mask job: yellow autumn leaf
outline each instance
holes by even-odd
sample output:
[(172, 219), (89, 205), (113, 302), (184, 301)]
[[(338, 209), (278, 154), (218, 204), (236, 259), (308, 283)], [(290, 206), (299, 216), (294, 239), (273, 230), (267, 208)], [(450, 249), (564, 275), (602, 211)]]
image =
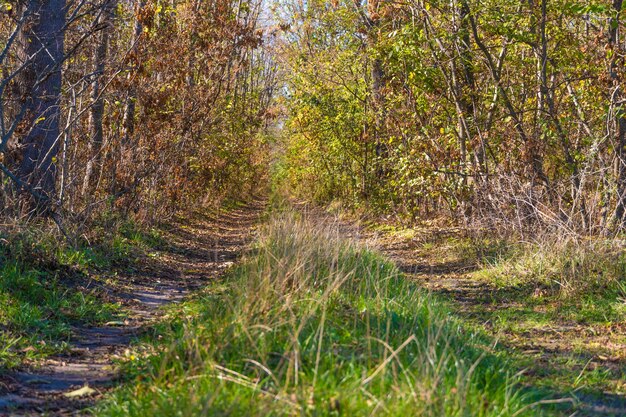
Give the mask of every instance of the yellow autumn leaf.
[(81, 388), (72, 391), (64, 394), (65, 397), (70, 398), (89, 396), (97, 392), (95, 390), (91, 388), (87, 385), (86, 385)]

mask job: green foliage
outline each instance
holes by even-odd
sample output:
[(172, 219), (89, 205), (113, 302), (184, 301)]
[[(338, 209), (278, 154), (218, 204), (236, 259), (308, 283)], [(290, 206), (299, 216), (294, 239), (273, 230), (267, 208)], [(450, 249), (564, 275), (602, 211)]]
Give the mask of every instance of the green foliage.
[(626, 319), (626, 310), (623, 306), (626, 270), (626, 258), (621, 247), (614, 242), (599, 239), (580, 242), (551, 242), (547, 239), (538, 244), (525, 244), (509, 245), (507, 257), (483, 258), (484, 269), (476, 273), (477, 279), (487, 280), (500, 288), (512, 290), (518, 288), (524, 304), (530, 306), (541, 304), (550, 305), (545, 313), (551, 320), (569, 320), (581, 323), (618, 323)]
[(151, 249), (156, 249), (165, 247), (167, 243), (157, 225), (142, 224), (138, 221), (130, 219), (119, 213), (107, 211), (94, 218), (90, 225), (90, 239), (83, 241), (81, 247), (78, 251), (81, 254), (89, 254), (89, 266), (106, 269), (114, 265), (124, 266), (138, 257), (141, 253)]
[(0, 241), (0, 369), (18, 367), (28, 361), (37, 360), (66, 349), (73, 325), (97, 325), (124, 316), (119, 304), (108, 301), (108, 297), (100, 292), (94, 282), (111, 279), (115, 274), (114, 267), (128, 267), (147, 250), (162, 247), (167, 244), (158, 229), (144, 227), (113, 212), (103, 212), (91, 225), (91, 242), (82, 239), (77, 246), (72, 246), (61, 240), (59, 234), (33, 224), (23, 230), (8, 231)]
[[(573, 221), (566, 226), (592, 223), (600, 228), (603, 221), (594, 209), (584, 213), (578, 205), (614, 204), (611, 180), (590, 173), (610, 170), (611, 159), (598, 155), (598, 145), (605, 136), (605, 121), (611, 119), (606, 83), (606, 57), (604, 40), (608, 17), (615, 13), (609, 5), (599, 2), (564, 0), (546, 2), (545, 17), (540, 4), (498, 0), (441, 2), (430, 0), (413, 5), (371, 1), (356, 7), (352, 1), (308, 2), (304, 7), (286, 0), (290, 14), (282, 17), (290, 26), (283, 58), (289, 63), (286, 135), (285, 178), (298, 196), (311, 196), (326, 203), (338, 198), (351, 207), (365, 205), (374, 212), (390, 213), (407, 218), (436, 214), (524, 219), (511, 227), (534, 228), (568, 212)], [(545, 48), (545, 69), (541, 64)], [(554, 205), (556, 194), (561, 206)], [(601, 190), (591, 184), (604, 184)]]

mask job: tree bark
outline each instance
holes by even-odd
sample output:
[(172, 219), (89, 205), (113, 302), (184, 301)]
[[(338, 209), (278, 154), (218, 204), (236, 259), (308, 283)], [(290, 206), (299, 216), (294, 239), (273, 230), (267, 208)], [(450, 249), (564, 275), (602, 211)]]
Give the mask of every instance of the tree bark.
[(102, 78), (104, 74), (108, 55), (110, 32), (112, 28), (113, 17), (117, 0), (105, 0), (97, 22), (99, 29), (99, 34), (93, 57), (93, 64), (94, 70), (91, 88), (91, 97), (92, 103), (89, 115), (89, 129), (90, 133), (89, 150), (89, 159), (87, 162), (82, 190), (83, 196), (88, 192), (92, 181), (92, 177), (94, 166), (99, 166), (101, 159), (101, 152), (103, 141), (103, 119), (105, 107), (102, 85)]
[[(459, 94), (462, 113), (459, 118), (460, 132), (461, 141), (460, 145), (461, 153), (461, 166), (464, 172), (468, 161), (468, 144), (471, 144), (475, 131), (474, 127), (475, 119), (475, 96), (476, 92), (474, 71), (473, 66), (473, 56), (471, 48), (471, 43), (469, 23), (469, 19), (471, 10), (467, 0), (461, 0), (459, 10), (459, 21), (458, 32), (460, 53), (459, 53), (462, 66), (462, 77), (463, 83)], [(477, 152), (476, 157), (481, 171), (487, 171), (483, 167), (485, 160), (485, 148), (482, 143)]]
[(24, 5), (28, 14), (28, 22), (22, 30), (19, 55), (26, 64), (18, 82), (23, 93), (21, 100), (26, 111), (29, 130), (21, 140), (20, 146), (22, 158), (16, 176), (24, 188), (31, 192), (38, 204), (49, 204), (41, 200), (49, 200), (54, 194), (56, 171), (56, 159), (59, 147), (60, 125), (60, 103), (62, 83), (62, 65), (64, 57), (64, 31), (66, 12), (66, 0), (28, 0)]
[[(132, 82), (129, 87), (129, 91), (125, 106), (123, 122), (124, 135), (123, 136), (123, 144), (128, 144), (134, 134), (135, 128), (135, 115), (137, 96), (137, 91)], [(137, 0), (136, 13), (136, 17), (134, 25), (131, 49), (131, 53), (136, 53), (140, 39), (143, 30), (143, 26), (140, 17), (142, 11), (146, 4), (146, 0)], [(129, 74), (129, 81), (133, 75)]]
[(624, 227), (626, 211), (626, 115), (621, 108), (624, 97), (622, 85), (621, 73), (618, 60), (620, 45), (620, 17), (623, 0), (614, 0), (613, 5), (615, 16), (610, 19), (608, 34), (608, 49), (612, 51), (611, 60), (609, 67), (609, 75), (613, 85), (613, 91), (611, 95), (611, 106), (614, 110), (616, 128), (615, 147), (617, 198), (614, 220), (615, 226), (620, 229)]
[[(371, 92), (372, 94), (372, 106), (374, 113), (374, 131), (376, 160), (376, 174), (379, 179), (385, 176), (385, 161), (388, 157), (389, 151), (383, 133), (386, 116), (385, 111), (385, 98), (383, 92), (385, 81), (385, 74), (382, 59), (376, 56), (372, 61), (370, 72), (372, 80)], [(368, 31), (367, 39), (368, 37), (369, 48), (373, 50), (376, 46), (378, 41), (378, 32), (380, 28), (380, 18), (377, 14), (378, 5), (378, 1), (372, 1), (368, 3), (368, 12), (362, 12), (363, 19)]]

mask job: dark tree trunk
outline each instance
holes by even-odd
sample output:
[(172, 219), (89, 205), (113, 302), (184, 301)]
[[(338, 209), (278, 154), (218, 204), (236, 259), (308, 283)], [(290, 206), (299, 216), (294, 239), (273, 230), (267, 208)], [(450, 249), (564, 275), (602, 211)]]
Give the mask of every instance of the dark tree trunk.
[[(385, 161), (389, 155), (389, 150), (384, 135), (385, 121), (386, 117), (385, 108), (385, 99), (383, 91), (385, 84), (385, 73), (382, 59), (376, 56), (371, 63), (371, 70), (372, 84), (371, 88), (372, 98), (372, 105), (374, 112), (374, 126), (375, 152), (377, 157), (376, 164), (376, 174), (379, 179), (386, 175)], [(374, 49), (378, 41), (380, 22), (380, 18), (377, 13), (378, 2), (368, 2), (369, 14), (364, 16), (365, 23), (368, 28), (368, 37), (369, 47)]]
[(372, 87), (373, 105), (375, 113), (375, 129), (374, 133), (375, 139), (375, 144), (376, 156), (380, 159), (378, 160), (377, 175), (381, 178), (384, 174), (384, 161), (388, 156), (388, 149), (383, 137), (384, 123), (385, 118), (384, 109), (384, 98), (382, 90), (384, 85), (384, 72), (382, 62), (379, 58), (373, 60), (371, 72), (372, 80)]
[(16, 177), (22, 182), (22, 187), (29, 189), (40, 203), (53, 197), (55, 185), (56, 169), (56, 158), (59, 147), (60, 125), (60, 104), (62, 81), (62, 64), (64, 56), (64, 31), (66, 8), (66, 0), (28, 0), (24, 5), (29, 16), (28, 21), (22, 30), (20, 55), (26, 64), (19, 80), (22, 97), (22, 104), (26, 110), (29, 129), (20, 141), (21, 159)]

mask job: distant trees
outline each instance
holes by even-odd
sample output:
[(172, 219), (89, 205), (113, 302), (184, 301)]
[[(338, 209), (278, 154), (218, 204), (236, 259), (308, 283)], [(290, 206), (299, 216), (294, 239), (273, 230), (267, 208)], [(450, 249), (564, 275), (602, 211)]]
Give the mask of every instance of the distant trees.
[(626, 221), (626, 124), (623, 87), (623, 2), (476, 0), (411, 0), (407, 2), (343, 0), (276, 0), (275, 28), (262, 27), (263, 0), (77, 0), (23, 0), (17, 3), (0, 2), (0, 170), (3, 174), (0, 195), (4, 215), (60, 214), (80, 225), (103, 212), (135, 212), (144, 218), (156, 218), (179, 207), (250, 189), (266, 171), (269, 149), (262, 132), (278, 117), (273, 98), (278, 91), (285, 94), (287, 144), (284, 175), (296, 189), (326, 201), (334, 198), (411, 218), (444, 211), (467, 220), (480, 219), (491, 227), (512, 227), (523, 232), (551, 226), (578, 233), (610, 233), (623, 230)]

